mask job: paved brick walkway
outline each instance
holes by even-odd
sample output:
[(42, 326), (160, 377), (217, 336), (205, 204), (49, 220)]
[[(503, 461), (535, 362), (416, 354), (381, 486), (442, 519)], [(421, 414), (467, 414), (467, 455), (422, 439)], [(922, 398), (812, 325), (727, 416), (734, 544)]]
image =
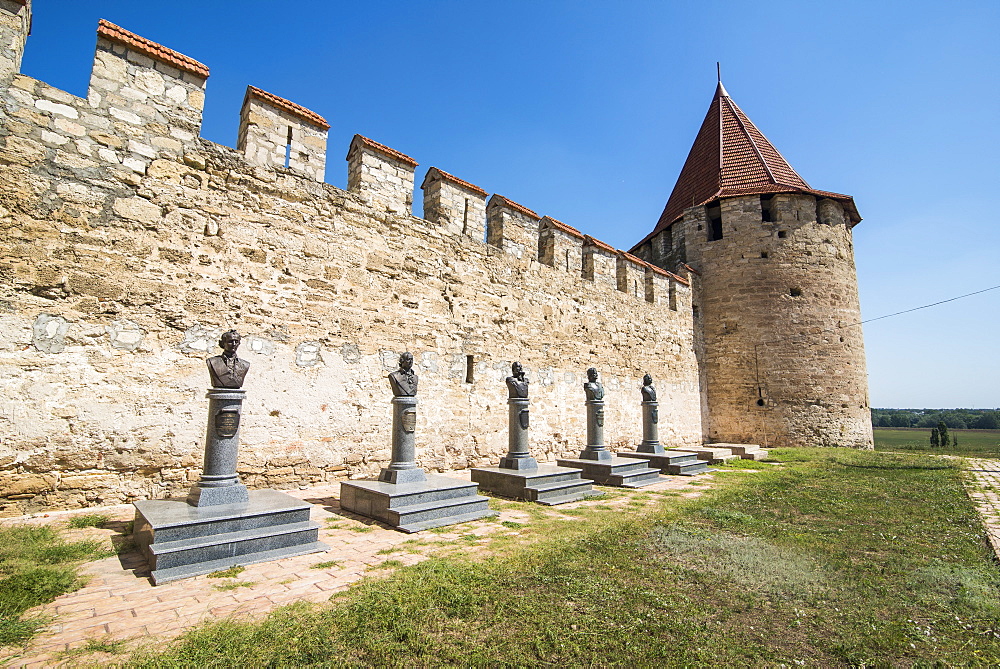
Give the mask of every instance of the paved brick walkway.
[(984, 526), (995, 553), (1000, 560), (1000, 460), (992, 459), (968, 459), (968, 470), (971, 476), (967, 483), (967, 491), (971, 499), (976, 505), (983, 520)]
[[(248, 566), (236, 578), (212, 578), (201, 576), (152, 587), (143, 559), (134, 551), (84, 565), (80, 571), (91, 578), (83, 588), (28, 613), (50, 616), (53, 622), (26, 648), (0, 648), (0, 660), (9, 666), (24, 667), (54, 666), (62, 662), (103, 664), (110, 656), (63, 657), (63, 652), (85, 646), (89, 640), (132, 639), (142, 643), (157, 638), (168, 639), (205, 620), (229, 615), (262, 616), (275, 608), (301, 599), (320, 603), (367, 575), (390, 572), (377, 566), (390, 558), (408, 566), (442, 550), (440, 543), (462, 539), (465, 547), (488, 546), (490, 534), (517, 532), (498, 521), (532, 522), (525, 509), (529, 503), (505, 504), (498, 518), (467, 523), (409, 536), (374, 521), (339, 510), (339, 484), (285, 492), (314, 504), (311, 518), (321, 524), (320, 539), (331, 547), (331, 551)], [(554, 507), (533, 507), (558, 516), (562, 509), (599, 504), (617, 507), (641, 500), (654, 504), (659, 496), (647, 494), (653, 491), (673, 490), (692, 496), (707, 488), (717, 473), (694, 478), (674, 477), (637, 491), (605, 490), (625, 493), (611, 499), (595, 499)], [(63, 524), (73, 515), (101, 513), (114, 519), (104, 529), (67, 530), (67, 539), (94, 538), (121, 540), (126, 522), (135, 515), (131, 505), (51, 513), (44, 517), (9, 518), (5, 523)], [(453, 472), (448, 475), (469, 480), (469, 472)], [(469, 534), (482, 538), (470, 544)], [(243, 584), (231, 589), (219, 589), (235, 584)]]

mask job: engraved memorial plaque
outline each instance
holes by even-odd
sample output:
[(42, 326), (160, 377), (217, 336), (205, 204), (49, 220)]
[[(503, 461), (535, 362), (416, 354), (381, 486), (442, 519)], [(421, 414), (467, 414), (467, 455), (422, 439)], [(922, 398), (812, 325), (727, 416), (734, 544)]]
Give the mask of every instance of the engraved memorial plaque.
[(604, 425), (604, 409), (597, 409), (595, 413), (595, 419), (598, 426), (603, 427)]
[(416, 417), (416, 409), (406, 409), (402, 415), (402, 428), (404, 432), (411, 433), (415, 431)]
[(653, 407), (651, 413), (651, 422), (654, 424), (658, 423), (658, 407)]
[(215, 425), (217, 436), (221, 438), (230, 438), (235, 436), (238, 431), (240, 419), (240, 414), (236, 411), (221, 411), (216, 414)]
[(529, 425), (529, 409), (522, 409), (519, 414), (519, 422), (522, 429), (528, 429)]

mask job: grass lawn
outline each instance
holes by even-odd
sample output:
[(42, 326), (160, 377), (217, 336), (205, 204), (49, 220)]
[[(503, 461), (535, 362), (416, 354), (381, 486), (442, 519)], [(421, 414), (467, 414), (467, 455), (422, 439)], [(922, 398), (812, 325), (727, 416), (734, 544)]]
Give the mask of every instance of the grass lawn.
[[(29, 639), (46, 620), (35, 617), (22, 617), (23, 613), (34, 606), (52, 601), (61, 594), (78, 589), (83, 583), (77, 575), (76, 567), (83, 562), (113, 554), (98, 541), (65, 541), (58, 530), (48, 526), (14, 526), (0, 528), (0, 646), (17, 644)], [(70, 523), (72, 527), (94, 526), (98, 519), (107, 520), (104, 516), (84, 516), (86, 523), (76, 519)]]
[(977, 457), (1000, 457), (1000, 430), (949, 430), (949, 435), (958, 435), (959, 447), (933, 448), (930, 445), (931, 428), (874, 428), (874, 437), (875, 449), (879, 451), (917, 451)]
[(771, 454), (783, 464), (760, 466), (761, 472), (731, 471), (705, 495), (689, 502), (672, 495), (660, 495), (654, 511), (597, 510), (593, 504), (572, 510), (576, 521), (536, 513), (514, 532), (491, 540), (492, 552), (474, 558), (457, 554), (436, 558), (361, 582), (323, 606), (299, 604), (278, 610), (259, 623), (226, 619), (204, 624), (170, 643), (138, 651), (124, 661), (128, 666), (479, 665), (579, 665), (910, 664), (914, 663), (983, 664), (1000, 663), (1000, 574), (974, 509), (962, 488), (961, 462), (917, 454), (888, 454), (835, 449), (775, 449)]

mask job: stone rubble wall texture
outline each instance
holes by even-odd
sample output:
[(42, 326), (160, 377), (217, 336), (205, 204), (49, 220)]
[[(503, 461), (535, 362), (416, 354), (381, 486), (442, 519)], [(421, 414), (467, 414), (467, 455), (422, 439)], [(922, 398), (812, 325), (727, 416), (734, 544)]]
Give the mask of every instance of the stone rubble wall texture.
[(723, 239), (708, 241), (709, 226), (706, 207), (691, 207), (674, 227), (682, 231), (687, 262), (701, 273), (693, 289), (699, 312), (696, 318), (706, 397), (708, 438), (716, 442), (757, 443), (767, 446), (845, 446), (873, 448), (865, 359), (851, 230), (840, 203), (807, 195), (775, 195), (771, 201), (771, 221), (762, 221), (761, 197), (735, 197), (721, 201)]
[(327, 131), (306, 123), (285, 111), (274, 107), (261, 100), (248, 96), (241, 111), (237, 149), (245, 155), (248, 162), (267, 167), (286, 167), (286, 149), (291, 148), (288, 152), (288, 168), (301, 173), (316, 181), (323, 181), (325, 173)]
[[(391, 395), (386, 377), (404, 349), (414, 352), (420, 379), (417, 437), (419, 463), (431, 472), (495, 464), (507, 450), (505, 378), (512, 360), (522, 360), (532, 381), (532, 454), (542, 462), (576, 454), (585, 443), (583, 383), (587, 366), (597, 366), (607, 389), (606, 434), (613, 448), (632, 448), (640, 439), (640, 378), (648, 370), (656, 379), (660, 402), (660, 438), (669, 445), (698, 445), (702, 432), (690, 289), (685, 282), (657, 275), (654, 302), (615, 290), (616, 266), (601, 266), (594, 280), (537, 262), (538, 222), (505, 209), (504, 236), (487, 242), (409, 215), (414, 170), (360, 146), (352, 151), (348, 192), (288, 169), (253, 165), (240, 151), (198, 138), (204, 81), (179, 75), (112, 42), (98, 47), (89, 97), (82, 99), (20, 74), (0, 96), (0, 515), (183, 495), (200, 473), (207, 409), (205, 356), (216, 354), (219, 334), (234, 326), (244, 335), (240, 355), (250, 361), (238, 473), (249, 487), (286, 488), (340, 479), (373, 477), (389, 460)], [(679, 298), (676, 312), (665, 305), (671, 285)]]

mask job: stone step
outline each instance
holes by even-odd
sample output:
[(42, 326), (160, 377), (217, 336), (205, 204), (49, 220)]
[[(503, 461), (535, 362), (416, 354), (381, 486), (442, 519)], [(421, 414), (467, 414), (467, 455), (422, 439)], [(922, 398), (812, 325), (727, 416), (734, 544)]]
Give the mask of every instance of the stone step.
[(194, 507), (181, 500), (141, 500), (133, 503), (137, 511), (135, 529), (137, 543), (144, 545), (246, 530), (263, 527), (308, 521), (312, 505), (275, 490), (258, 490), (251, 493), (252, 503), (232, 504), (203, 507)]
[(690, 476), (711, 471), (706, 461), (699, 459), (698, 454), (693, 452), (673, 451), (666, 451), (660, 454), (632, 452), (618, 452), (618, 456), (647, 462), (649, 467), (659, 469), (661, 473), (666, 474), (685, 476)]
[(762, 449), (759, 445), (753, 444), (732, 444), (727, 443), (723, 444), (712, 444), (715, 446), (729, 448), (734, 454), (738, 455), (743, 459), (753, 460), (757, 461), (765, 459), (769, 455), (767, 451)]
[(592, 490), (592, 481), (582, 479), (579, 469), (549, 465), (539, 465), (536, 470), (515, 470), (497, 467), (471, 469), (472, 480), (477, 482), (482, 490), (506, 497), (550, 504), (552, 499), (568, 497), (565, 501), (578, 501), (586, 496), (594, 496), (602, 493)]
[(329, 546), (319, 541), (247, 554), (152, 571), (151, 575), (155, 585), (190, 577), (216, 572), (236, 566), (240, 566), (270, 561), (293, 556), (329, 551)]
[(437, 475), (428, 474), (425, 481), (396, 484), (374, 481), (350, 481), (341, 483), (341, 509), (378, 520), (405, 532), (415, 532), (425, 529), (453, 524), (496, 514), (488, 508), (488, 498), (477, 495), (477, 484)]
[(488, 509), (483, 512), (472, 512), (456, 516), (428, 520), (405, 525), (398, 526), (397, 529), (404, 532), (413, 533), (429, 529), (468, 522), (497, 515), (495, 512)]
[(617, 487), (636, 488), (659, 482), (663, 480), (659, 475), (659, 470), (648, 467), (646, 461), (612, 457), (611, 459), (601, 461), (582, 459), (557, 459), (558, 466), (573, 467), (581, 470), (581, 476), (602, 485)]
[(319, 524), (310, 521), (279, 525), (274, 525), (246, 530), (165, 542), (157, 542), (149, 546), (149, 565), (151, 570), (167, 569), (191, 564), (238, 557), (245, 554), (256, 553), (298, 545), (314, 543), (318, 540)]
[(419, 504), (396, 505), (394, 500), (388, 511), (389, 524), (398, 527), (419, 523), (430, 520), (464, 515), (481, 511), (489, 512), (488, 504), (489, 498), (475, 494), (466, 497), (432, 501)]
[(694, 447), (684, 447), (683, 452), (695, 452), (699, 459), (707, 462), (710, 464), (720, 464), (730, 460), (740, 458), (740, 456), (733, 453), (729, 448), (718, 447), (714, 444), (710, 446)]
[(575, 479), (559, 481), (538, 485), (530, 485), (525, 487), (525, 500), (541, 502), (569, 495), (579, 495), (581, 499), (589, 492), (593, 492), (597, 495), (602, 494), (598, 491), (593, 491), (591, 481), (581, 478), (578, 471)]

